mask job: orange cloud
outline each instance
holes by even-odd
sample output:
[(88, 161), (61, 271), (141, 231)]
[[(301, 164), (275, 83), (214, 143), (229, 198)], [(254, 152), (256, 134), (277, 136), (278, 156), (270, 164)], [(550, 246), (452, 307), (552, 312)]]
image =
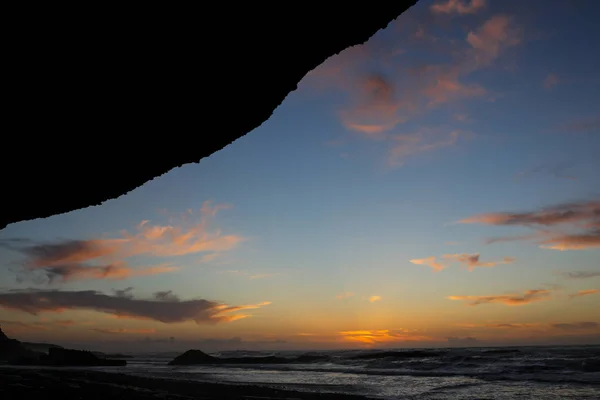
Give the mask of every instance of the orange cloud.
[(111, 334), (144, 334), (153, 333), (157, 332), (153, 328), (147, 329), (135, 329), (121, 328), (117, 329), (113, 328), (95, 328), (91, 330), (98, 332), (98, 333)]
[(445, 259), (449, 259), (454, 260), (467, 266), (468, 270), (472, 272), (475, 268), (482, 267), (494, 267), (501, 264), (509, 264), (513, 263), (517, 259), (510, 257), (505, 257), (500, 261), (494, 261), (484, 262), (480, 261), (480, 253), (470, 254), (464, 254), (447, 254), (443, 256)]
[(382, 297), (377, 295), (372, 295), (374, 296), (369, 297), (368, 301), (372, 303), (378, 301), (382, 300)]
[(432, 339), (419, 333), (400, 329), (396, 330), (382, 329), (384, 330), (367, 330), (345, 331), (339, 332), (341, 339), (345, 341), (356, 342), (367, 344), (372, 344), (396, 342), (417, 341), (424, 341)]
[(589, 289), (587, 290), (580, 290), (577, 292), (568, 296), (571, 299), (578, 297), (580, 297), (595, 294), (600, 293), (600, 290), (598, 289)]
[(600, 248), (600, 229), (595, 229), (586, 233), (580, 234), (563, 235), (557, 236), (547, 240), (542, 241), (540, 247), (547, 249), (560, 250), (560, 251), (575, 250), (583, 250), (596, 248)]
[(459, 326), (469, 328), (487, 328), (510, 329), (522, 329), (539, 327), (539, 324), (529, 323), (497, 323), (475, 324), (470, 324), (456, 324)]
[(449, 296), (448, 299), (453, 300), (463, 301), (470, 306), (474, 306), (493, 303), (502, 304), (510, 306), (520, 306), (535, 302), (547, 300), (551, 298), (551, 290), (526, 290), (523, 295), (512, 294), (506, 295), (484, 296)]
[(552, 73), (549, 73), (546, 77), (543, 85), (545, 89), (549, 90), (553, 87), (557, 85), (559, 83), (559, 79), (557, 75)]
[(345, 292), (337, 295), (336, 296), (337, 299), (342, 299), (347, 298), (355, 295), (351, 292)]
[(229, 208), (229, 206), (219, 204), (212, 207), (210, 202), (205, 202), (200, 209), (200, 221), (191, 221), (189, 215), (177, 225), (152, 225), (146, 220), (137, 225), (137, 232), (132, 234), (126, 231), (121, 232), (121, 237), (114, 238), (83, 240), (70, 240), (57, 243), (47, 243), (23, 246), (17, 246), (9, 241), (7, 246), (27, 256), (26, 266), (29, 271), (41, 269), (47, 273), (49, 278), (60, 276), (65, 280), (80, 279), (124, 279), (135, 276), (150, 275), (173, 271), (177, 268), (163, 265), (154, 267), (136, 269), (127, 267), (122, 259), (137, 255), (150, 255), (162, 257), (201, 253), (209, 260), (214, 254), (231, 250), (245, 239), (239, 235), (225, 235), (218, 229), (211, 229), (211, 223), (218, 210)]
[(431, 267), (435, 272), (440, 271), (445, 268), (447, 266), (443, 264), (436, 261), (436, 257), (434, 256), (433, 256), (421, 259), (413, 259), (408, 261), (410, 262), (417, 265), (425, 265)]
[(465, 2), (461, 0), (447, 0), (447, 1), (439, 3), (434, 4), (430, 6), (430, 10), (435, 13), (442, 14), (458, 14), (462, 15), (467, 14), (471, 14), (475, 13), (484, 7), (486, 4), (485, 0), (472, 0)]
[[(488, 240), (488, 243), (502, 241), (540, 239), (538, 243), (542, 248), (558, 250), (581, 250), (600, 247), (600, 199), (585, 202), (561, 204), (538, 211), (511, 213), (492, 213), (476, 215), (459, 221), (459, 223), (470, 224), (474, 223), (494, 225), (537, 227), (542, 226), (545, 230), (539, 230), (534, 234)], [(578, 230), (581, 232), (567, 232), (557, 229), (561, 226), (566, 226), (572, 230)]]

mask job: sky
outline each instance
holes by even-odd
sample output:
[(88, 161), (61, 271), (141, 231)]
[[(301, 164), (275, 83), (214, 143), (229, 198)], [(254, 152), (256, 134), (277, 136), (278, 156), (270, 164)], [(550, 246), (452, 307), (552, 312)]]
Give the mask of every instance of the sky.
[[(312, 349), (573, 344), (600, 344), (600, 157), (600, 52), (594, 50), (600, 38), (600, 1), (422, 0), (365, 43), (340, 52), (310, 72), (263, 125), (201, 162), (177, 168), (126, 195), (97, 206), (47, 218), (13, 224), (0, 231), (0, 326), (12, 338), (100, 350), (161, 351), (240, 349)], [(185, 140), (175, 132), (163, 132), (172, 140)]]

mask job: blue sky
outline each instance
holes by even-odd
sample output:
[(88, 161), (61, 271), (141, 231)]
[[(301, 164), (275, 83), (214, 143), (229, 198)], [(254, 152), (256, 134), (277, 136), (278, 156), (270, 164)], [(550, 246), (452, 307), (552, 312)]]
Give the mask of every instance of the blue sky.
[[(598, 340), (600, 329), (552, 331), (552, 323), (600, 322), (594, 303), (598, 301), (600, 241), (597, 236), (582, 248), (561, 251), (538, 246), (543, 241), (587, 232), (598, 226), (599, 183), (600, 115), (600, 52), (591, 51), (600, 36), (594, 16), (600, 11), (600, 2), (578, 0), (567, 6), (563, 1), (421, 1), (366, 43), (334, 56), (309, 74), (262, 126), (199, 163), (178, 168), (117, 199), (98, 206), (44, 219), (14, 224), (0, 232), (0, 240), (23, 237), (40, 246), (67, 240), (97, 241), (134, 233), (141, 221), (149, 221), (139, 229), (168, 225), (185, 232), (202, 219), (201, 206), (229, 205), (212, 215), (204, 209), (209, 228), (192, 231), (201, 236), (208, 232), (218, 239), (203, 251), (166, 252), (153, 256), (149, 237), (107, 260), (84, 258), (82, 267), (118, 262), (123, 268), (176, 267), (176, 271), (117, 279), (61, 274), (51, 282), (30, 279), (32, 271), (43, 277), (51, 264), (31, 266), (33, 253), (13, 248), (0, 250), (2, 289), (95, 290), (112, 295), (114, 289), (133, 287), (136, 298), (150, 298), (154, 292), (172, 290), (180, 299), (204, 299), (237, 306), (271, 302), (256, 308), (245, 318), (208, 325), (188, 320), (166, 322), (150, 316), (148, 321), (101, 318), (108, 312), (72, 305), (60, 315), (72, 322), (67, 329), (43, 330), (58, 340), (70, 337), (84, 341), (129, 340), (138, 336), (173, 336), (186, 339), (242, 337), (259, 342), (276, 338), (291, 346), (366, 344), (370, 345), (441, 344), (450, 336), (474, 336), (489, 343), (504, 337), (527, 341), (536, 335)], [(528, 212), (575, 202), (585, 209), (581, 215), (560, 225), (457, 223), (463, 219), (487, 213)], [(54, 313), (27, 314), (9, 297), (0, 303), (13, 309), (0, 309), (0, 325), (22, 336), (37, 337), (41, 332), (16, 323), (51, 324)], [(541, 298), (514, 306), (501, 299), (468, 306), (469, 298), (453, 302), (448, 296), (524, 296), (526, 290), (545, 290)], [(469, 270), (451, 254), (480, 254), (480, 262), (496, 265)], [(536, 233), (534, 238), (486, 244), (486, 239)], [(491, 326), (496, 323), (533, 325), (508, 334)], [(389, 330), (385, 335), (364, 335), (353, 341), (343, 332)], [(445, 267), (440, 269), (409, 261), (431, 258)], [(584, 279), (569, 279), (559, 273), (580, 271), (591, 275)], [(173, 132), (164, 132), (166, 140), (180, 140), (183, 147), (191, 144)], [(162, 237), (162, 246), (174, 246), (176, 235)], [(102, 329), (123, 333), (106, 339)], [(569, 298), (580, 289), (590, 292)], [(219, 241), (228, 234), (234, 242)]]

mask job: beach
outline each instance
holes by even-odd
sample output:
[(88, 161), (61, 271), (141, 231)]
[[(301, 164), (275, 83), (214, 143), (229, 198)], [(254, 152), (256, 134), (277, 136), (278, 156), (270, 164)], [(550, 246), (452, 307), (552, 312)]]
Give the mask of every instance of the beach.
[(30, 368), (0, 367), (0, 398), (7, 399), (30, 398), (83, 399), (105, 399), (109, 398), (135, 400), (166, 399), (243, 400), (267, 400), (317, 400), (321, 399), (342, 400), (366, 400), (366, 397), (340, 394), (322, 394), (273, 389), (266, 387), (198, 382), (176, 379), (166, 379), (143, 377), (108, 372), (88, 370), (76, 370), (61, 368)]

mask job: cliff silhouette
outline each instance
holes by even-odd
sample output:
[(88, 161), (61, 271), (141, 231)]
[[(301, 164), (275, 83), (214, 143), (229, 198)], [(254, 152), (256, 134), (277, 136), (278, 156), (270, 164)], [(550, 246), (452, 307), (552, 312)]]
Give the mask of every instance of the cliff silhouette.
[(195, 4), (151, 3), (98, 7), (81, 3), (76, 10), (52, 3), (36, 5), (35, 9), (19, 3), (10, 3), (8, 29), (15, 32), (4, 48), (4, 67), (11, 83), (5, 86), (5, 132), (0, 153), (0, 168), (5, 195), (0, 213), (0, 230), (10, 223), (45, 217), (95, 205), (120, 196), (173, 169), (188, 163), (196, 163), (261, 125), (297, 86), (304, 76), (327, 59), (351, 46), (362, 44), (418, 1), (397, 0), (372, 4), (346, 4), (342, 7), (324, 7), (321, 2), (284, 3), (213, 3), (209, 12)]
[(117, 359), (111, 359), (99, 357), (90, 351), (66, 349), (55, 345), (47, 345), (48, 352), (33, 351), (27, 348), (24, 344), (17, 340), (9, 338), (0, 328), (0, 360), (7, 362), (13, 365), (67, 366), (124, 366), (127, 364), (125, 360)]

